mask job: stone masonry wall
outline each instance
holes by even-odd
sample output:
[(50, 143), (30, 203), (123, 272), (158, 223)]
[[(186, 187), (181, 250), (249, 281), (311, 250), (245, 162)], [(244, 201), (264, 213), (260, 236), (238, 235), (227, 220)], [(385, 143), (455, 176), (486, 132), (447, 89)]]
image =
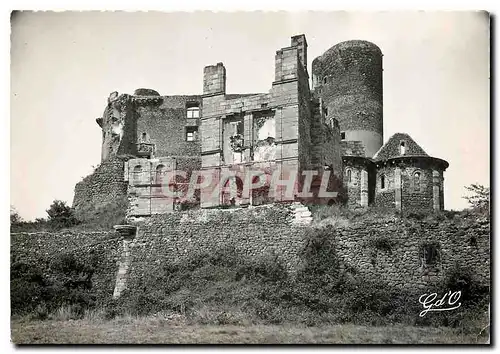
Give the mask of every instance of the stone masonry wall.
[[(402, 190), (402, 212), (416, 212), (433, 210), (433, 183), (432, 170), (427, 170), (414, 167), (401, 168)], [(416, 172), (420, 173), (420, 182), (418, 186), (415, 180), (415, 174)]]
[(129, 270), (128, 289), (135, 289), (140, 286), (141, 280), (153, 268), (161, 267), (165, 263), (173, 263), (182, 262), (185, 258), (198, 254), (229, 248), (233, 248), (240, 256), (252, 258), (275, 255), (291, 270), (299, 263), (298, 254), (303, 244), (304, 229), (291, 226), (293, 218), (293, 213), (289, 206), (281, 205), (264, 205), (259, 207), (244, 209), (205, 209), (174, 213), (153, 216), (143, 224), (139, 225), (137, 237), (130, 246), (132, 258), (132, 264)]
[(120, 158), (115, 156), (102, 162), (91, 175), (87, 176), (81, 181), (76, 184), (74, 197), (72, 207), (74, 208), (76, 217), (82, 221), (90, 218), (101, 209), (122, 199), (126, 198), (127, 190), (127, 182), (124, 181), (124, 162), (127, 158)]
[[(374, 217), (339, 225), (326, 231), (335, 245), (342, 269), (349, 273), (362, 275), (370, 279), (379, 279), (391, 286), (403, 288), (427, 288), (446, 279), (457, 266), (471, 271), (476, 281), (484, 285), (490, 284), (489, 264), (489, 220), (457, 216), (451, 220), (434, 216), (424, 220), (406, 219), (391, 217)], [(233, 249), (239, 256), (253, 258), (273, 255), (283, 262), (292, 273), (302, 266), (301, 252), (304, 248), (309, 227), (293, 225), (293, 213), (287, 205), (268, 205), (248, 209), (200, 210), (154, 216), (139, 227), (136, 239), (129, 245), (131, 258), (127, 289), (133, 290), (139, 288), (143, 277), (163, 264), (181, 262), (187, 257), (223, 249)], [(424, 260), (423, 249), (430, 245), (435, 246), (438, 254), (436, 264), (427, 264)]]
[[(127, 242), (115, 232), (87, 232), (75, 229), (57, 232), (11, 233), (11, 262), (25, 262), (34, 264), (49, 275), (51, 262), (64, 254), (72, 254), (78, 261), (91, 264), (95, 271), (92, 278), (93, 289), (99, 301), (113, 296), (114, 290), (119, 292), (141, 290), (142, 279), (158, 269), (165, 263), (178, 263), (194, 255), (226, 249), (232, 249), (242, 257), (258, 258), (272, 256), (283, 262), (292, 274), (302, 266), (301, 252), (306, 244), (308, 231), (311, 226), (299, 226), (294, 224), (294, 212), (290, 204), (279, 204), (240, 209), (212, 210), (202, 209), (154, 216), (139, 224), (136, 238)], [(335, 246), (341, 267), (346, 273), (361, 275), (369, 279), (378, 279), (393, 287), (425, 290), (446, 279), (457, 266), (470, 272), (475, 280), (483, 285), (490, 285), (490, 224), (487, 218), (474, 215), (456, 215), (449, 218), (439, 214), (422, 220), (387, 217), (365, 217), (324, 229)], [(424, 249), (431, 246), (436, 248), (435, 262), (429, 262), (424, 255)]]
[(121, 251), (121, 239), (114, 231), (98, 232), (88, 232), (73, 230), (65, 230), (58, 232), (12, 233), (10, 240), (11, 263), (20, 262), (31, 264), (41, 269), (44, 274), (51, 274), (50, 268), (51, 262), (58, 259), (64, 254), (69, 254), (74, 256), (76, 260), (87, 265), (91, 265), (94, 270), (92, 278), (92, 288), (98, 300), (106, 300), (112, 296), (116, 278), (117, 266)]
[(364, 157), (365, 155), (365, 150), (363, 145), (362, 142), (358, 141), (345, 141), (345, 140), (340, 142), (340, 147), (342, 156), (357, 156)]
[[(394, 167), (382, 167), (377, 170), (375, 186), (375, 197), (374, 202), (375, 206), (385, 208), (395, 208), (395, 187), (394, 183), (395, 177)], [(381, 175), (385, 176), (385, 187), (383, 190), (381, 187)]]
[[(347, 192), (347, 196), (348, 198), (347, 202), (349, 207), (357, 207), (361, 206), (360, 201), (361, 203), (361, 178), (362, 168), (358, 166), (347, 166), (344, 171), (343, 179), (345, 188)], [(351, 176), (349, 182), (349, 171)]]
[(199, 156), (201, 151), (201, 145), (198, 134), (198, 139), (194, 141), (186, 141), (186, 128), (188, 125), (186, 104), (193, 104), (198, 103), (201, 110), (201, 96), (192, 95), (190, 96), (161, 96), (161, 101), (156, 104), (141, 104), (136, 99), (137, 131), (137, 142), (141, 141), (143, 132), (147, 134), (148, 143), (155, 144), (155, 157), (176, 156)]
[[(453, 219), (437, 220), (421, 220), (389, 219), (358, 222), (334, 231), (334, 236), (338, 249), (338, 253), (344, 264), (344, 268), (350, 272), (361, 274), (369, 278), (382, 280), (391, 286), (411, 288), (425, 288), (437, 282), (444, 280), (457, 265), (471, 272), (476, 281), (487, 286), (490, 282), (490, 228), (488, 220), (475, 217), (462, 218), (457, 216)], [(426, 265), (423, 259), (423, 249), (424, 245), (436, 245), (438, 254), (436, 265)]]

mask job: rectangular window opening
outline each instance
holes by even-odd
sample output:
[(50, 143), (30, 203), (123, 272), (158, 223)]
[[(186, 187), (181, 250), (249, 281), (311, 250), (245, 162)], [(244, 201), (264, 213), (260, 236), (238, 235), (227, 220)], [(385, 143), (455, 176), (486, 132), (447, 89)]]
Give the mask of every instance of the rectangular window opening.
[(186, 141), (190, 142), (198, 140), (198, 127), (186, 127)]

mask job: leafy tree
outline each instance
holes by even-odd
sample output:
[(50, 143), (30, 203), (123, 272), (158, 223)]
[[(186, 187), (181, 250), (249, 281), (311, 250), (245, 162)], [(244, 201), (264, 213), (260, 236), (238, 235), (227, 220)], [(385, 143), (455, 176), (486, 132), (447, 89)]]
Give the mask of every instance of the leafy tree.
[(462, 197), (468, 201), (472, 208), (481, 211), (488, 212), (490, 203), (490, 188), (482, 185), (476, 184), (472, 184), (465, 187), (468, 191), (472, 193), (471, 195)]
[(46, 210), (48, 217), (48, 221), (54, 225), (59, 225), (57, 226), (65, 227), (72, 226), (78, 224), (77, 220), (74, 216), (72, 208), (67, 205), (66, 202), (59, 200), (54, 200), (49, 209)]
[(19, 224), (19, 223), (23, 222), (23, 220), (21, 216), (19, 214), (15, 207), (11, 205), (10, 208), (10, 221), (11, 225), (14, 224)]

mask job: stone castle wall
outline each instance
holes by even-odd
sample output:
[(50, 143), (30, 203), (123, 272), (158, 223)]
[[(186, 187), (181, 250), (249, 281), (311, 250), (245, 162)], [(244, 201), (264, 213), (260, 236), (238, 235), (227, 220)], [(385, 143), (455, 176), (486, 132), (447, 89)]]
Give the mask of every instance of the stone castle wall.
[(124, 179), (124, 162), (127, 160), (116, 156), (102, 162), (91, 175), (87, 176), (75, 186), (75, 192), (72, 207), (74, 208), (76, 217), (80, 220), (92, 219), (97, 213), (108, 205), (112, 205), (127, 198), (127, 183)]
[[(282, 262), (292, 274), (303, 265), (301, 255), (307, 241), (311, 226), (298, 226), (293, 223), (293, 211), (290, 205), (281, 204), (239, 209), (203, 209), (156, 215), (139, 224), (136, 238), (126, 242), (114, 232), (63, 231), (55, 233), (27, 233), (11, 234), (11, 256), (13, 261), (35, 262), (42, 267), (48, 267), (50, 261), (63, 253), (73, 254), (78, 260), (92, 263), (97, 268), (92, 281), (101, 297), (111, 297), (117, 278), (120, 284), (120, 292), (140, 290), (142, 279), (157, 271), (165, 264), (179, 263), (190, 257), (222, 250), (230, 250), (240, 256), (255, 259), (262, 257), (271, 257)], [(476, 216), (456, 216), (447, 220), (442, 214), (440, 219), (435, 216), (422, 220), (372, 216), (352, 221), (339, 222), (323, 231), (335, 246), (336, 252), (331, 256), (340, 258), (340, 267), (348, 274), (361, 275), (369, 279), (378, 279), (394, 287), (426, 290), (446, 279), (457, 266), (471, 272), (475, 280), (484, 286), (490, 284), (490, 221)], [(430, 247), (435, 248), (435, 257), (431, 260), (425, 252)]]
[(36, 232), (12, 233), (10, 239), (11, 266), (18, 261), (32, 265), (40, 270), (45, 274), (51, 275), (51, 263), (59, 260), (65, 255), (72, 255), (80, 262), (93, 268), (92, 285), (98, 301), (104, 301), (111, 298), (115, 284), (117, 266), (121, 252), (121, 240), (114, 231), (100, 232), (89, 232), (73, 230), (66, 230), (58, 232)]
[[(338, 255), (343, 260), (344, 268), (350, 272), (361, 274), (371, 279), (379, 279), (391, 286), (411, 288), (424, 288), (443, 280), (458, 266), (471, 271), (475, 280), (484, 285), (488, 285), (490, 281), (490, 226), (488, 220), (479, 220), (475, 217), (460, 220), (456, 218), (449, 220), (426, 220), (418, 221), (414, 220), (394, 219), (378, 220), (359, 222), (334, 231)], [(427, 265), (424, 260), (423, 250), (426, 245), (435, 245), (437, 249), (437, 261), (435, 265)]]
[(176, 156), (199, 156), (201, 151), (201, 145), (199, 135), (195, 141), (186, 141), (186, 128), (191, 125), (195, 127), (199, 125), (199, 118), (188, 122), (187, 115), (187, 104), (197, 104), (201, 110), (201, 96), (192, 95), (190, 96), (161, 96), (159, 102), (155, 104), (148, 103), (148, 98), (144, 98), (145, 103), (141, 103), (139, 99), (135, 99), (135, 108), (137, 119), (137, 135), (136, 140), (140, 142), (144, 133), (146, 134), (147, 143), (155, 144), (155, 157)]

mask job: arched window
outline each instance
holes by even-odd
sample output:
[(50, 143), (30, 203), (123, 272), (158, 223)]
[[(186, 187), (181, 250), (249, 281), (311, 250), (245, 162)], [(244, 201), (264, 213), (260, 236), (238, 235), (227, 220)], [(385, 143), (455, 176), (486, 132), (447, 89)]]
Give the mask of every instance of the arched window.
[(414, 185), (415, 191), (420, 191), (420, 183), (421, 173), (419, 172), (415, 172), (414, 175)]
[(385, 185), (385, 175), (381, 175), (380, 178), (380, 183), (381, 189), (385, 189), (386, 188)]
[(347, 182), (350, 183), (352, 182), (352, 172), (349, 168), (347, 171)]
[(136, 165), (133, 170), (133, 180), (134, 184), (139, 184), (141, 180), (142, 174), (142, 166), (140, 165)]
[(160, 164), (156, 167), (155, 180), (155, 184), (162, 184), (164, 176), (165, 168), (166, 167), (162, 164)]

